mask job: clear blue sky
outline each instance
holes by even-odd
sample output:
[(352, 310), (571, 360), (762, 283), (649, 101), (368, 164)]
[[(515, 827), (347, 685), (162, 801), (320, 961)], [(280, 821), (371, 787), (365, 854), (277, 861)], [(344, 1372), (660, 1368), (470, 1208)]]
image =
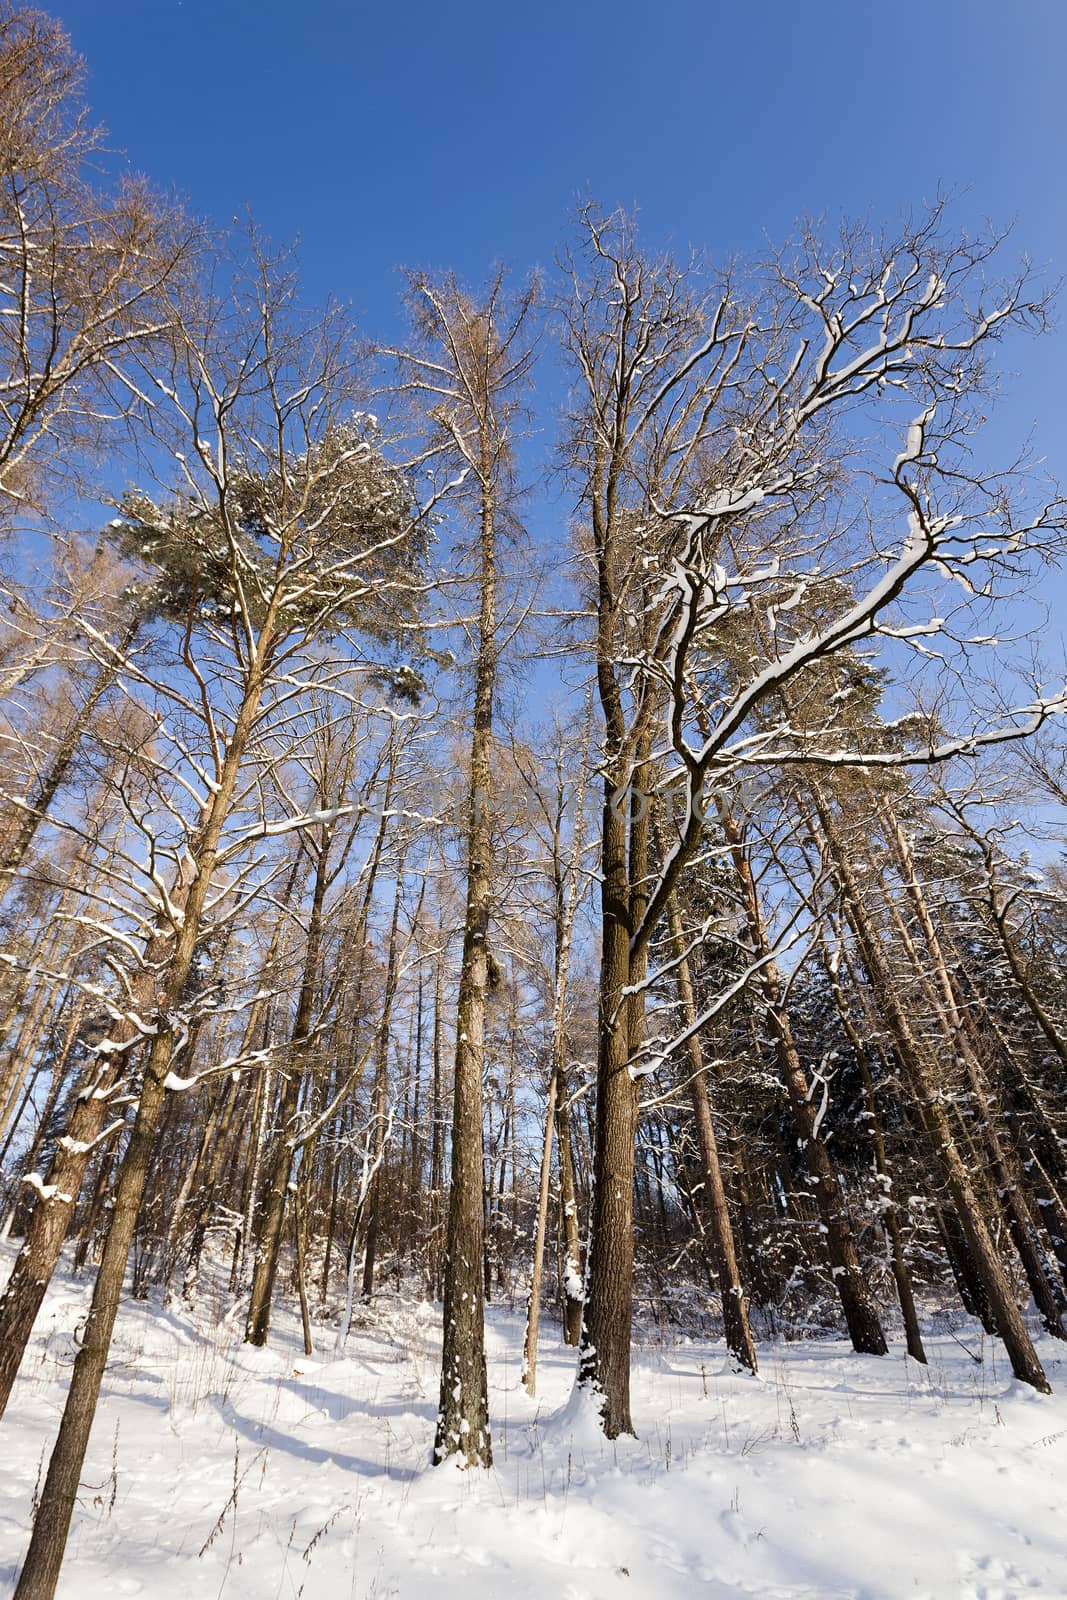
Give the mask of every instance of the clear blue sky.
[[(246, 204), (277, 241), (299, 234), (309, 294), (352, 300), (368, 335), (395, 335), (400, 265), (450, 267), (475, 278), (496, 258), (520, 268), (549, 263), (570, 209), (581, 196), (640, 208), (649, 241), (703, 244), (722, 257), (784, 236), (801, 213), (851, 213), (890, 223), (942, 190), (963, 191), (953, 214), (960, 225), (1017, 220), (1017, 246), (1057, 276), (1067, 272), (1066, 0), (921, 0), (908, 6), (849, 0), (666, 0), (649, 4), (580, 0), (494, 5), (482, 0), (365, 4), (352, 0), (38, 0), (62, 18), (89, 64), (91, 105), (135, 167), (186, 195), (194, 209), (225, 221)], [(1067, 480), (1067, 302), (1056, 337), (1011, 348), (1020, 377), (1004, 419), (1018, 435), (1038, 420), (1036, 443)]]
[(482, 0), (362, 4), (357, 0), (43, 0), (62, 18), (89, 63), (91, 104), (137, 167), (186, 193), (195, 207), (223, 218), (247, 202), (272, 234), (301, 234), (310, 285), (349, 294), (372, 315), (393, 301), (396, 263), (450, 265), (474, 274), (496, 256), (521, 264), (548, 259), (568, 208), (582, 194), (641, 208), (650, 231), (730, 252), (785, 233), (799, 213), (847, 210), (887, 218), (947, 187), (968, 187), (961, 210), (972, 217), (1020, 218), (1019, 237), (1035, 257), (1067, 261), (1065, 91), (1067, 7), (1063, 0), (933, 0), (902, 7), (844, 0), (664, 0), (657, 4), (573, 0), (497, 6)]

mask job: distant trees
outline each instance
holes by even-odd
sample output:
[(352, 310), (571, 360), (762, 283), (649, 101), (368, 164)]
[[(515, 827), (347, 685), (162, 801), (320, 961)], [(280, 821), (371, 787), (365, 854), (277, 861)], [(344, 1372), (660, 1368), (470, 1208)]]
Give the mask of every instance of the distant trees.
[(587, 792), (589, 781), (591, 719), (588, 708), (581, 733), (569, 736), (559, 727), (544, 779), (523, 755), (516, 754), (516, 763), (527, 789), (534, 837), (545, 851), (551, 898), (551, 964), (545, 975), (545, 999), (552, 1011), (548, 1055), (549, 1067), (524, 1349), (524, 1383), (530, 1393), (535, 1393), (538, 1338), (553, 1145), (558, 1145), (559, 1230), (565, 1342), (574, 1346), (579, 1343), (583, 1295), (581, 1254), (570, 1125), (571, 974), (577, 913), (584, 897), (583, 867), (587, 844)]

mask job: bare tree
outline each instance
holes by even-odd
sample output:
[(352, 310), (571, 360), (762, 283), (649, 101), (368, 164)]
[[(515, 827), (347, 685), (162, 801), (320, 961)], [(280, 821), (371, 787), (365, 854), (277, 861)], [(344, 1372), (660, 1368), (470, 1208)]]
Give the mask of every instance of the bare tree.
[[(584, 894), (585, 801), (589, 775), (591, 719), (588, 709), (580, 739), (565, 742), (559, 729), (553, 755), (553, 786), (546, 795), (535, 773), (516, 750), (516, 760), (530, 799), (542, 814), (552, 900), (552, 961), (548, 990), (551, 1000), (550, 1063), (524, 1348), (523, 1381), (528, 1393), (535, 1394), (538, 1335), (553, 1142), (561, 1104), (564, 1116), (563, 1141), (560, 1153), (560, 1205), (564, 1258), (564, 1323), (574, 1343), (581, 1314), (581, 1266), (567, 1122), (568, 1068), (568, 1006), (571, 956), (577, 911)], [(569, 843), (563, 836), (569, 811), (571, 815)]]
[[(867, 639), (902, 650), (937, 636), (947, 650), (955, 637), (950, 609), (936, 611), (933, 591), (956, 578), (985, 599), (1022, 551), (1058, 539), (1064, 516), (1056, 499), (1019, 511), (1002, 476), (975, 474), (963, 452), (982, 386), (985, 349), (1003, 331), (1043, 316), (1024, 276), (985, 287), (984, 273), (998, 241), (946, 243), (939, 212), (895, 240), (868, 239), (855, 229), (827, 248), (811, 234), (770, 264), (746, 298), (727, 280), (643, 257), (627, 222), (584, 215), (585, 265), (573, 267), (565, 334), (583, 399), (575, 415), (570, 453), (589, 520), (598, 679), (606, 729), (603, 841), (603, 953), (595, 1195), (582, 1382), (593, 1388), (608, 1436), (631, 1429), (628, 1395), (635, 1078), (662, 1057), (654, 1048), (636, 1065), (627, 1021), (651, 937), (702, 842), (707, 799), (733, 772), (812, 762), (844, 765), (930, 763), (1038, 727), (1060, 701), (1031, 703), (1010, 719), (905, 751), (871, 753), (847, 738), (837, 746), (784, 715), (819, 665)], [(628, 865), (626, 801), (641, 773), (640, 738), (649, 707), (662, 702), (659, 735), (680, 800), (677, 839), (639, 894)], [(771, 617), (769, 649), (749, 625), (758, 606)], [(845, 420), (864, 415), (864, 451)], [(892, 523), (902, 515), (908, 528), (893, 546)], [(695, 714), (701, 701), (710, 712), (706, 731)]]
[(102, 138), (89, 122), (82, 95), (83, 69), (60, 25), (40, 12), (4, 3), (0, 14), (0, 359), (0, 517), (8, 518), (21, 506), (40, 504), (50, 482), (70, 473), (105, 428), (116, 438), (135, 383), (128, 363), (169, 335), (168, 293), (195, 255), (200, 231), (173, 205), (154, 196), (143, 183), (129, 181), (110, 194), (90, 182), (90, 161)]
[[(293, 278), (255, 250), (244, 288), (237, 276), (223, 305), (205, 296), (184, 315), (171, 381), (161, 383), (185, 449), (183, 497), (168, 504), (131, 496), (119, 529), (129, 549), (163, 546), (187, 553), (187, 574), (170, 563), (169, 579), (190, 594), (182, 656), (186, 678), (166, 685), (166, 697), (200, 725), (203, 750), (195, 753), (174, 726), (166, 730), (183, 768), (180, 792), (193, 802), (186, 826), (171, 807), (169, 840), (148, 816), (140, 816), (159, 931), (167, 946), (146, 969), (154, 974), (153, 1004), (128, 1019), (148, 1039), (132, 1131), (119, 1170), (91, 1308), (19, 1586), (23, 1597), (53, 1595), (156, 1136), (168, 1090), (183, 1086), (173, 1066), (191, 1025), (185, 995), (209, 905), (225, 873), (231, 909), (256, 869), (255, 841), (309, 826), (314, 820), (298, 810), (274, 822), (248, 815), (251, 800), (264, 793), (266, 774), (288, 754), (287, 721), (298, 698), (315, 688), (353, 695), (381, 659), (381, 646), (406, 628), (414, 613), (421, 520), (401, 475), (387, 467), (355, 408), (362, 393), (361, 369), (347, 327), (335, 312), (316, 322), (293, 312)], [(325, 670), (314, 654), (314, 641), (348, 626), (348, 656)], [(177, 883), (167, 884), (162, 873), (168, 855), (176, 863)], [(360, 648), (359, 637), (380, 644), (377, 656)], [(245, 762), (255, 750), (259, 770), (246, 774)], [(197, 594), (211, 602), (198, 623)], [(411, 668), (403, 667), (400, 687), (410, 687)]]
[(498, 980), (498, 967), (490, 947), (493, 892), (493, 715), (502, 627), (498, 604), (498, 541), (512, 509), (513, 441), (521, 400), (533, 363), (532, 326), (538, 292), (534, 283), (513, 299), (507, 294), (503, 272), (496, 273), (480, 296), (471, 298), (452, 277), (437, 284), (425, 278), (412, 279), (410, 298), (418, 347), (400, 358), (405, 387), (421, 400), (429, 432), (426, 455), (453, 464), (470, 483), (470, 512), (476, 526), (479, 609), (475, 632), (475, 664), (468, 814), (466, 828), (467, 891), (457, 1017), (452, 1136), (452, 1171), (445, 1260), (441, 1394), (434, 1452), (436, 1461), (454, 1457), (467, 1466), (489, 1466), (492, 1460), (486, 1385), (483, 1318), (483, 1134), (482, 1079), (487, 995)]

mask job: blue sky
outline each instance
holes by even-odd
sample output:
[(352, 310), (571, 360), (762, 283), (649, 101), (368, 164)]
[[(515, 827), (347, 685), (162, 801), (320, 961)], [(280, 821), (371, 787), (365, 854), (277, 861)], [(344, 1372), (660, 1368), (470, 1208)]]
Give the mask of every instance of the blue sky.
[[(494, 7), (483, 0), (366, 5), (349, 0), (52, 0), (90, 66), (90, 104), (135, 167), (185, 195), (194, 209), (224, 222), (246, 205), (278, 242), (299, 234), (308, 294), (352, 300), (368, 336), (396, 337), (400, 265), (454, 268), (473, 279), (499, 258), (519, 269), (549, 264), (571, 208), (583, 196), (639, 208), (650, 243), (700, 244), (721, 258), (784, 237), (800, 214), (856, 214), (889, 224), (943, 190), (959, 194), (952, 216), (960, 227), (1016, 221), (1016, 246), (1057, 277), (1066, 272), (1064, 67), (1067, 62), (1067, 0), (931, 0), (905, 7), (841, 0), (673, 0), (655, 5), (585, 0)], [(1035, 444), (1067, 481), (1066, 329), (1043, 341), (1019, 341), (1008, 354), (1018, 374), (999, 425), (1018, 439), (1036, 423)]]
[(344, 294), (374, 318), (394, 307), (396, 264), (447, 265), (475, 275), (494, 257), (520, 264), (548, 260), (569, 207), (583, 194), (641, 208), (649, 233), (707, 245), (723, 255), (784, 234), (799, 214), (846, 211), (890, 219), (945, 187), (968, 190), (958, 208), (963, 219), (1019, 219), (1019, 240), (1035, 258), (1066, 263), (1064, 68), (1067, 57), (1067, 4), (1055, 0), (933, 0), (903, 8), (840, 0), (669, 0), (658, 5), (546, 0), (535, 6), (494, 6), (484, 0), (368, 5), (322, 0), (59, 0), (53, 5), (89, 62), (91, 104), (136, 166), (187, 194), (194, 206), (223, 219), (246, 202), (277, 237), (301, 234), (310, 287)]

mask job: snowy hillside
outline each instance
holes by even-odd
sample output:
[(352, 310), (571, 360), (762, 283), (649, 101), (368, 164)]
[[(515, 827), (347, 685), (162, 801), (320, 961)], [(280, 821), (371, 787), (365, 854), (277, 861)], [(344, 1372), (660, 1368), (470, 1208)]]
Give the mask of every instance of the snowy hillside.
[[(316, 1325), (316, 1356), (302, 1357), (297, 1322), (282, 1311), (268, 1350), (253, 1352), (207, 1302), (192, 1311), (129, 1302), (123, 1307), (59, 1590), (60, 1600), (111, 1600), (120, 1595), (231, 1600), (356, 1600), (559, 1596), (564, 1600), (817, 1597), (821, 1600), (1067, 1595), (1067, 1358), (1050, 1339), (1040, 1349), (1056, 1393), (1050, 1399), (1013, 1380), (1004, 1360), (973, 1327), (929, 1337), (930, 1371), (915, 1366), (895, 1341), (888, 1360), (855, 1357), (842, 1340), (762, 1345), (760, 1379), (736, 1375), (721, 1345), (645, 1338), (634, 1366), (636, 1439), (611, 1444), (569, 1406), (573, 1360), (550, 1323), (543, 1332), (537, 1401), (527, 1398), (519, 1380), (522, 1316), (495, 1308), (488, 1325), (490, 1391), (496, 1460), (485, 1476), (429, 1468), (436, 1400), (439, 1311), (384, 1294), (337, 1359), (331, 1329)], [(0, 1595), (9, 1596), (27, 1536), (35, 1481), (52, 1442), (85, 1289), (66, 1277), (53, 1288), (7, 1418), (0, 1498)]]

